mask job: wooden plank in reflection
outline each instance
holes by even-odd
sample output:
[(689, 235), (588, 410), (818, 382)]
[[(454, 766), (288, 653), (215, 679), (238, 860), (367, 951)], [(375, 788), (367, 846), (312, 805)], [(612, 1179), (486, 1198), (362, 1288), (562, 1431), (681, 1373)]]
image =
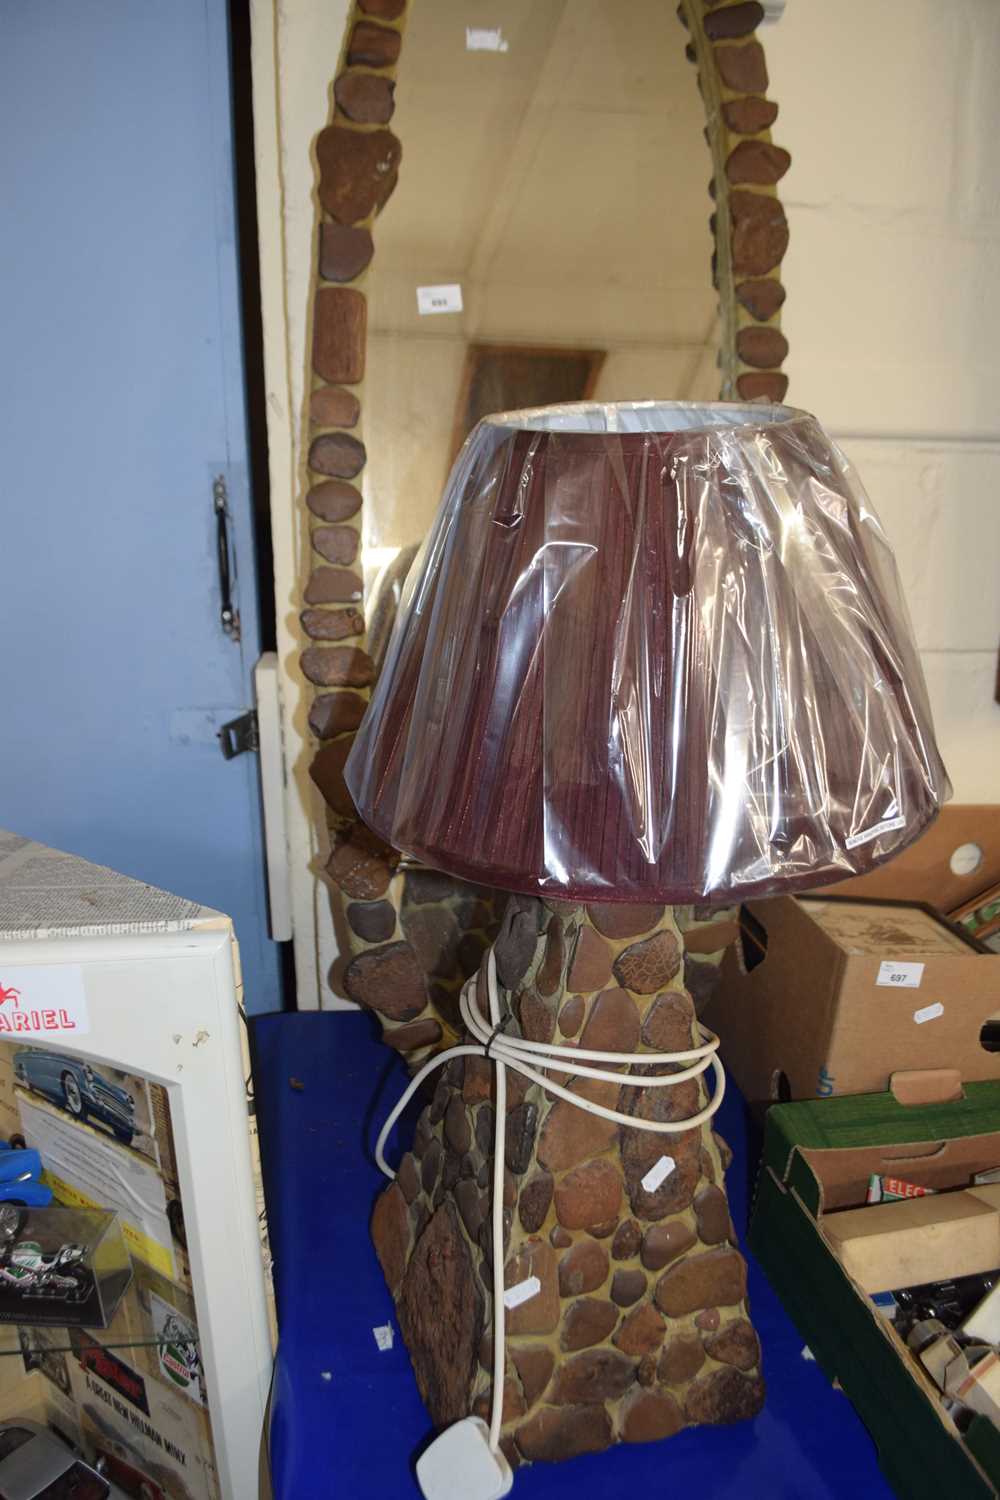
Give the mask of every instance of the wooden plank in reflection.
[(592, 395), (605, 357), (605, 351), (554, 346), (532, 346), (513, 344), (475, 344), (468, 347), (458, 398), (451, 456), (453, 460), (469, 432), (484, 416), (509, 410), (589, 400)]

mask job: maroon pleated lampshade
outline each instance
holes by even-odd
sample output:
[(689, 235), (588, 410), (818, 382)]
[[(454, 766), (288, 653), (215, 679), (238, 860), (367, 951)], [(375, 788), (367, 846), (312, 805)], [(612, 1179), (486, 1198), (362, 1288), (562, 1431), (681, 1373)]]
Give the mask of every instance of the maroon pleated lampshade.
[(935, 744), (926, 691), (890, 548), (875, 514), (844, 458), (810, 415), (783, 407), (643, 403), (623, 406), (582, 405), (503, 414), (478, 424), (456, 462), (431, 535), (413, 572), (377, 687), (347, 764), (347, 782), (364, 820), (390, 843), (434, 867), (497, 887), (576, 900), (711, 901), (814, 885), (864, 871), (904, 848), (929, 822), (951, 790)]

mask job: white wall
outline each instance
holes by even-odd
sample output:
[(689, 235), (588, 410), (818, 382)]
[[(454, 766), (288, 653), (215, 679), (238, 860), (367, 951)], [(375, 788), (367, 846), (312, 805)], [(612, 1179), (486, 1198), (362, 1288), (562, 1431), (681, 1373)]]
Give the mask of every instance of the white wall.
[(781, 317), (789, 343), (790, 401), (813, 410), (833, 432), (856, 465), (896, 549), (930, 691), (942, 751), (959, 801), (1000, 801), (1000, 708), (993, 700), (1000, 626), (1000, 416), (996, 396), (1000, 316), (1000, 184), (995, 167), (995, 144), (1000, 132), (1000, 6), (989, 0), (879, 0), (790, 0), (782, 22), (764, 33), (773, 97), (781, 103), (774, 138), (792, 152), (793, 165), (780, 190), (790, 221), (791, 243), (782, 272), (789, 294)]

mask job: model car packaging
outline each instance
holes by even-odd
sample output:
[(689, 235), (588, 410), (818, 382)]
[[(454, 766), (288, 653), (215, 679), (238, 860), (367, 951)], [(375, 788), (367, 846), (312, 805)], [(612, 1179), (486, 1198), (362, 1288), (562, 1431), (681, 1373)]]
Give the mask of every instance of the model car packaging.
[[(256, 1490), (257, 1451), (268, 1377), (267, 1290), (257, 1257), (253, 1193), (256, 1188), (261, 1248), (266, 1248), (251, 1098), (240, 1095), (247, 1076), (239, 954), (227, 916), (0, 829), (0, 1141), (21, 1135), (40, 1159), (42, 1182), (62, 1209), (115, 1212), (134, 1276), (108, 1327), (75, 1325), (66, 1310), (45, 1327), (0, 1323), (0, 1386), (4, 1365), (16, 1371), (22, 1407), (28, 1393), (43, 1404), (45, 1420), (80, 1442), (88, 1459), (103, 1457), (118, 1491), (150, 1500), (240, 1500)], [(72, 1241), (59, 1264), (47, 1264), (53, 1248), (42, 1242), (40, 1252), (16, 1247), (10, 1265), (49, 1291), (71, 1292), (76, 1253)], [(14, 1202), (0, 1161), (0, 1222)], [(195, 1275), (186, 1248), (191, 1236)], [(215, 1171), (222, 1152), (227, 1171)]]
[(181, 1220), (167, 1101), (156, 1100), (164, 1091), (138, 1074), (126, 1072), (85, 1054), (71, 1054), (57, 1047), (0, 1045), (0, 1122), (24, 1136), (29, 1146), (39, 1151), (44, 1167), (43, 1179), (59, 1203), (82, 1208), (108, 1207), (117, 1211), (129, 1253), (172, 1278), (190, 1279), (186, 1251), (176, 1233)]
[[(23, 1222), (10, 1255), (7, 1279), (0, 1255), (0, 1318), (21, 1324), (0, 1330), (0, 1376), (7, 1365), (17, 1370), (19, 1387), (33, 1389), (32, 1414), (78, 1442), (90, 1462), (102, 1461), (108, 1478), (126, 1494), (169, 1500), (217, 1500), (219, 1490), (198, 1325), (185, 1242), (168, 1093), (162, 1086), (89, 1056), (42, 1043), (18, 1044), (0, 1040), (0, 1134), (23, 1136), (40, 1155), (44, 1182), (51, 1185), (56, 1201), (49, 1213), (72, 1217), (77, 1226), (98, 1220), (117, 1223), (118, 1261), (126, 1266), (124, 1293), (101, 1309), (88, 1301), (81, 1316), (74, 1301), (75, 1242), (68, 1241), (60, 1263), (49, 1238), (36, 1235), (27, 1209), (14, 1209)], [(27, 1284), (33, 1279), (53, 1295), (34, 1298)], [(115, 1203), (118, 1213), (89, 1205)], [(0, 1229), (5, 1209), (0, 1181)], [(14, 1293), (12, 1277), (24, 1286)]]
[(872, 1174), (865, 1199), (868, 1204), (932, 1195), (934, 1190), (896, 1177)]
[(740, 910), (740, 934), (723, 961), (721, 983), (702, 1018), (721, 1037), (723, 1062), (749, 1100), (754, 1103), (881, 1091), (900, 1085), (911, 1099), (923, 1102), (958, 1092), (962, 1081), (1000, 1078), (1000, 1054), (988, 1049), (1000, 1004), (1000, 959), (929, 907), (893, 902), (783, 897), (745, 903)]
[(101, 1327), (109, 1325), (132, 1279), (132, 1268), (115, 1212), (52, 1205), (46, 1208), (21, 1209), (9, 1204), (0, 1206), (0, 1323)]
[[(961, 1098), (930, 1105), (903, 1106), (889, 1093), (777, 1104), (767, 1114), (764, 1149), (750, 1229), (751, 1247), (827, 1377), (837, 1380), (871, 1431), (887, 1478), (904, 1500), (977, 1500), (1000, 1493), (1000, 1428), (994, 1423), (997, 1376), (984, 1360), (992, 1353), (963, 1342), (962, 1330), (929, 1323), (926, 1338), (909, 1348), (904, 1319), (882, 1316), (876, 1301), (881, 1290), (894, 1290), (899, 1306), (949, 1306), (968, 1275), (989, 1292), (1000, 1264), (1000, 1195), (997, 1184), (976, 1184), (976, 1176), (994, 1169), (1000, 1156), (1000, 1082), (966, 1083)], [(932, 1190), (923, 1195), (865, 1204), (871, 1176), (891, 1177)]]
[[(89, 1462), (103, 1461), (106, 1474), (125, 1494), (160, 1497), (164, 1500), (219, 1500), (210, 1414), (206, 1405), (200, 1343), (193, 1301), (185, 1291), (140, 1263), (133, 1281), (109, 1328), (98, 1333), (88, 1328), (0, 1329), (0, 1418), (20, 1413), (48, 1423), (79, 1444)], [(5, 1404), (8, 1383), (17, 1394)]]

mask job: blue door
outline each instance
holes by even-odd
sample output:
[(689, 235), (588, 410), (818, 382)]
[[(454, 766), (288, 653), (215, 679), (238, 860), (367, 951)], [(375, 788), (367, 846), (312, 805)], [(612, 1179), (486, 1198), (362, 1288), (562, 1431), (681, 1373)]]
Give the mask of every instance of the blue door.
[[(252, 705), (252, 671), (260, 650), (249, 484), (235, 221), (228, 20), (224, 0), (0, 0), (0, 147), (4, 200), (0, 246), (2, 353), (0, 380), (0, 609), (4, 641), (0, 664), (0, 824), (217, 908), (233, 916), (241, 946), (248, 1007), (257, 1012), (280, 1007), (278, 948), (269, 939), (256, 755), (224, 760), (215, 730)], [(223, 630), (214, 495), (225, 496), (238, 633)]]

